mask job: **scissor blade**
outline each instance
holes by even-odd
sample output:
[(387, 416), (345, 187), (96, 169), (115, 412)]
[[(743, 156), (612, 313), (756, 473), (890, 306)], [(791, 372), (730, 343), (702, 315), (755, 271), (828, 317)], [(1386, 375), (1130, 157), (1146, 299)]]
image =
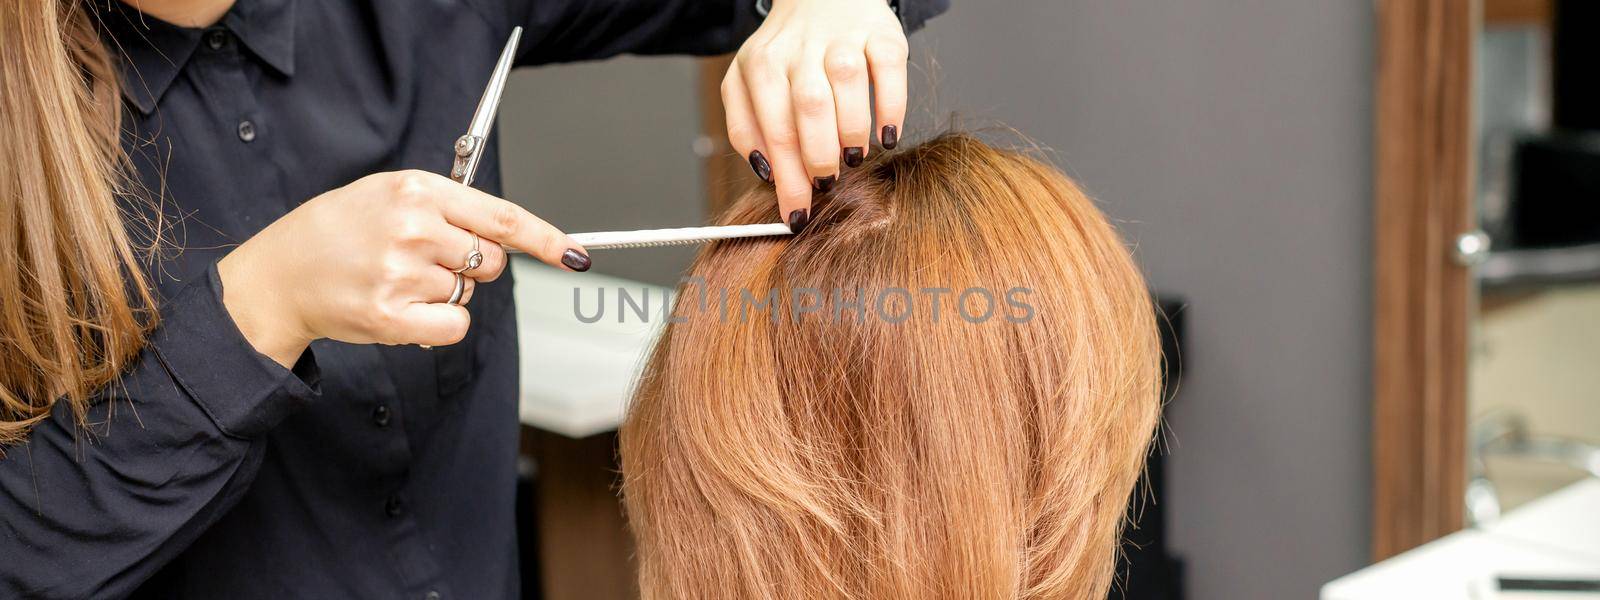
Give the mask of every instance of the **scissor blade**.
[(496, 116), (505, 84), (513, 63), (522, 30), (520, 26), (514, 28), (508, 41), (497, 63), (471, 122), (468, 133), (481, 139), (487, 138)]

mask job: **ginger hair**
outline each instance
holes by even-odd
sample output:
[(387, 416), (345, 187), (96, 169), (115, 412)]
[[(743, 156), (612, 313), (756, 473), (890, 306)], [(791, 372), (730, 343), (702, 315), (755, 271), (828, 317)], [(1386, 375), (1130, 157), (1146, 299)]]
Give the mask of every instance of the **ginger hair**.
[[(815, 199), (810, 225), (797, 236), (716, 242), (702, 249), (679, 293), (673, 316), (645, 368), (620, 436), (625, 511), (637, 544), (640, 592), (645, 599), (852, 598), (1103, 598), (1111, 585), (1127, 506), (1158, 420), (1161, 358), (1152, 300), (1123, 240), (1090, 198), (1060, 171), (1026, 153), (997, 149), (968, 134), (947, 134), (912, 148), (877, 154)], [(742, 196), (720, 221), (725, 225), (773, 221), (774, 193), (764, 187)], [(725, 289), (734, 308), (743, 289), (758, 298), (775, 288), (779, 298), (771, 314), (716, 308)], [(865, 290), (869, 311), (863, 317), (842, 294), (837, 306), (811, 311), (813, 288), (833, 305), (833, 290)], [(973, 288), (990, 290), (998, 306), (994, 317), (975, 323), (979, 302), (968, 296), (963, 314), (956, 295)], [(1020, 288), (1032, 317), (1001, 298), (1004, 291)], [(889, 316), (910, 315), (899, 323), (881, 317), (874, 305), (883, 297)], [(923, 289), (944, 288), (939, 307)], [(874, 294), (894, 288), (914, 294)]]

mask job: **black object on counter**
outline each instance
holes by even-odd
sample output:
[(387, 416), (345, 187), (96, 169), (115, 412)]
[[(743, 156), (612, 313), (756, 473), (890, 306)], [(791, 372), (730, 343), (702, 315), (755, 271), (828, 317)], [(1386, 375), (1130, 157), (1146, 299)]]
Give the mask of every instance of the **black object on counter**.
[(1600, 84), (1594, 76), (1595, 57), (1600, 56), (1600, 37), (1594, 34), (1600, 26), (1600, 3), (1593, 0), (1558, 0), (1555, 4), (1552, 36), (1553, 74), (1553, 128), (1557, 130), (1578, 131), (1600, 131)]
[(1500, 591), (1568, 592), (1600, 592), (1600, 580), (1592, 579), (1557, 579), (1524, 577), (1516, 578), (1502, 576), (1497, 579)]
[(1600, 280), (1600, 178), (1600, 88), (1592, 74), (1593, 57), (1600, 54), (1600, 37), (1590, 33), (1600, 26), (1600, 3), (1592, 0), (1556, 0), (1552, 33), (1552, 132), (1525, 136), (1514, 142), (1511, 170), (1512, 178), (1504, 223), (1491, 228), (1495, 236), (1494, 250), (1476, 272), (1485, 288), (1503, 289), (1540, 287), (1561, 284), (1583, 284)]
[(1513, 199), (1509, 206), (1510, 246), (1517, 248), (1548, 248), (1600, 243), (1600, 131), (1565, 131), (1525, 139), (1518, 142), (1515, 158), (1515, 179)]
[(1552, 25), (1552, 132), (1518, 140), (1514, 157), (1514, 182), (1509, 211), (1509, 238), (1496, 245), (1506, 249), (1557, 248), (1600, 243), (1600, 162), (1600, 86), (1593, 74), (1594, 57), (1600, 56), (1600, 37), (1592, 34), (1600, 25), (1600, 3), (1592, 0), (1556, 0)]

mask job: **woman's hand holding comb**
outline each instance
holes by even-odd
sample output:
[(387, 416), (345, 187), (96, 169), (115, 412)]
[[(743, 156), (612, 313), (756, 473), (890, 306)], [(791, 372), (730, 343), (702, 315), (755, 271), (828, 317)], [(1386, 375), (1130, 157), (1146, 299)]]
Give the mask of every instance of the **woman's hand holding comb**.
[(906, 112), (908, 44), (899, 19), (884, 0), (772, 0), (771, 9), (760, 28), (743, 44), (721, 85), (730, 142), (749, 162), (758, 176), (775, 185), (782, 219), (798, 232), (809, 219), (812, 191), (828, 191), (842, 169), (860, 165), (869, 150), (875, 110), (881, 146), (891, 149), (897, 145)]

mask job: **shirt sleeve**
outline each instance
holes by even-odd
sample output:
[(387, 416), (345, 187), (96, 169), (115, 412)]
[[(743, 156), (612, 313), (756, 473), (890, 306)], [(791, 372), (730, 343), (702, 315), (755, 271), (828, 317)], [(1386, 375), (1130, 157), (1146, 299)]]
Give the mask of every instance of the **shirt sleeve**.
[[(517, 63), (522, 66), (609, 58), (621, 54), (659, 55), (668, 54), (713, 55), (733, 52), (760, 24), (762, 17), (756, 12), (756, 0), (505, 0), (509, 26), (520, 25), (525, 28), (523, 47)], [(949, 0), (900, 0), (900, 18), (908, 33), (922, 27), (928, 19), (948, 9)]]
[(899, 16), (907, 34), (922, 29), (928, 20), (945, 12), (950, 9), (950, 0), (900, 0)]
[(222, 305), (222, 287), (214, 265), (204, 277), (190, 284), (161, 307), (162, 322), (128, 371), (93, 400), (87, 429), (78, 427), (67, 404), (58, 401), (50, 417), (36, 425), (25, 443), (6, 448), (0, 462), (0, 557), (0, 597), (53, 598), (123, 597), (131, 593), (231, 508), (252, 482), (264, 455), (263, 435), (296, 408), (317, 399), (319, 371), (309, 348), (291, 371), (253, 350)]

